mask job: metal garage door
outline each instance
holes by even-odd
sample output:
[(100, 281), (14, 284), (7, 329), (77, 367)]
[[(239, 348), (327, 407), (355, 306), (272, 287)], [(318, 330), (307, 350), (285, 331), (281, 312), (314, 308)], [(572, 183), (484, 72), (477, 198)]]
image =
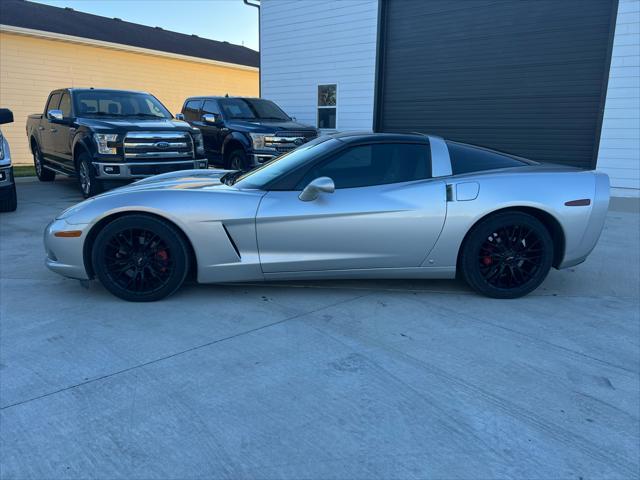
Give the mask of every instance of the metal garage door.
[(537, 0), (533, 1), (449, 0), (381, 0), (375, 128), (380, 131), (416, 131), (434, 133), (452, 139), (487, 146), (542, 161), (551, 161), (590, 168), (595, 166), (609, 68), (617, 0)]

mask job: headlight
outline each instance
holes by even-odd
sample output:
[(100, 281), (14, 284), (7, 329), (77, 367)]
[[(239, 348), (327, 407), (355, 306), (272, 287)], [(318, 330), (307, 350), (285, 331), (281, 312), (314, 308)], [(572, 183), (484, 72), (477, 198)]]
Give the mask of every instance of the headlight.
[(0, 132), (0, 160), (4, 159), (4, 139), (2, 134)]
[(198, 131), (194, 133), (193, 132), (193, 137), (196, 149), (196, 153), (199, 155), (204, 155), (205, 153), (203, 138), (202, 132)]
[(86, 206), (86, 205), (94, 200), (94, 198), (90, 198), (68, 208), (55, 217), (56, 220), (66, 219), (79, 211)]
[(98, 154), (108, 154), (115, 155), (117, 152), (116, 147), (112, 145), (117, 139), (117, 134), (103, 134), (97, 133), (93, 135), (98, 148)]
[(252, 141), (252, 145), (253, 149), (257, 150), (264, 149), (275, 149), (270, 143), (273, 139), (272, 135), (268, 134), (249, 133)]

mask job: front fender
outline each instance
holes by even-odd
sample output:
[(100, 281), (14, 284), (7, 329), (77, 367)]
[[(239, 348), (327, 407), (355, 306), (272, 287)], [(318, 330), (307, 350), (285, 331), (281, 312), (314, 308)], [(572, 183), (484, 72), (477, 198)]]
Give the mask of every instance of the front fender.
[[(250, 151), (252, 148), (251, 142), (249, 140), (247, 134), (235, 131), (226, 136), (223, 142), (222, 148), (222, 152), (223, 156), (227, 154), (230, 144), (240, 143), (246, 151)], [(233, 145), (230, 146), (233, 147)]]

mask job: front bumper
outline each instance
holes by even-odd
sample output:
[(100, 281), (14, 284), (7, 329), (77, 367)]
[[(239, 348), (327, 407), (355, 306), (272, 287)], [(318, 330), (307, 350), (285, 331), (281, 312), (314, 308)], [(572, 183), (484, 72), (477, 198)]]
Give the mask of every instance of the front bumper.
[(194, 160), (180, 161), (142, 162), (103, 162), (101, 161), (93, 162), (96, 170), (96, 176), (102, 180), (127, 180), (144, 178), (155, 175), (165, 173), (182, 170), (203, 169), (208, 169), (208, 160), (205, 158), (199, 158)]
[[(45, 260), (45, 265), (51, 270), (63, 276), (76, 279), (87, 280), (90, 278), (85, 268), (83, 251), (85, 238), (89, 229), (89, 224), (69, 224), (63, 219), (59, 219), (51, 222), (46, 228), (44, 234), (44, 245), (47, 256)], [(56, 237), (55, 232), (63, 232), (76, 231), (81, 231), (81, 235), (77, 237)]]
[(12, 166), (8, 166), (4, 167), (0, 167), (0, 188), (9, 187), (14, 183), (14, 179), (13, 170)]

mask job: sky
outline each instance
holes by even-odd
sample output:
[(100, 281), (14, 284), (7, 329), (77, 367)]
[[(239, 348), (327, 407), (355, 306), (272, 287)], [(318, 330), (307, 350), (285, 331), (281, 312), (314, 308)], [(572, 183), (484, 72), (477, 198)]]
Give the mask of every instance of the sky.
[(258, 51), (258, 9), (244, 4), (242, 0), (31, 0), (59, 7), (70, 7), (78, 11), (109, 17), (117, 17), (123, 20), (150, 26), (158, 26), (165, 29), (187, 34), (196, 34), (201, 37), (243, 45)]

